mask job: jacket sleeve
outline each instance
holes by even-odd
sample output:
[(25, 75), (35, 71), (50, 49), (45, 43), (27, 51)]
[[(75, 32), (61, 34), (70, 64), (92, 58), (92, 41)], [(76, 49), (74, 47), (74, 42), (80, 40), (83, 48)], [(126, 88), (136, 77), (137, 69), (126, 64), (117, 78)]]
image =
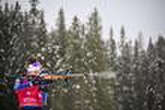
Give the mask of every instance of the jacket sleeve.
[(17, 90), (18, 90), (18, 89), (20, 85), (20, 79), (16, 79), (14, 84), (14, 88), (12, 89)]
[(16, 90), (14, 91), (19, 90), (30, 87), (33, 85), (31, 81), (23, 80), (23, 81), (22, 83), (21, 79), (16, 79), (14, 86), (14, 88), (12, 89)]

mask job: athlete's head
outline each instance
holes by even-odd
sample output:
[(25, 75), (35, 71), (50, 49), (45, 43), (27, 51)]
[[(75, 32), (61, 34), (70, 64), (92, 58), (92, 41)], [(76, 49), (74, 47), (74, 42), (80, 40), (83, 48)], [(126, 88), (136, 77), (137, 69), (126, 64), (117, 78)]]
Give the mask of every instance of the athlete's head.
[(42, 65), (40, 59), (36, 57), (29, 57), (27, 60), (27, 64), (25, 65), (27, 65), (26, 69), (27, 71), (27, 75), (39, 75), (42, 70)]

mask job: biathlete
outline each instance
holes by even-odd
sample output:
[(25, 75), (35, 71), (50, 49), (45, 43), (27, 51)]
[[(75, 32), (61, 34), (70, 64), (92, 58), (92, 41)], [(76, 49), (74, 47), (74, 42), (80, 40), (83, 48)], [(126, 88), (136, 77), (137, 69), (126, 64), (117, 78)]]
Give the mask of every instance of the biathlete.
[(67, 79), (71, 78), (71, 76), (63, 75), (54, 75), (48, 74), (48, 72), (44, 70), (43, 65), (42, 65), (40, 60), (34, 57), (32, 57), (27, 60), (27, 64), (26, 71), (23, 75), (23, 77), (18, 78), (15, 80), (14, 89), (18, 103), (19, 110), (43, 110), (44, 106), (48, 105), (47, 104), (48, 94), (45, 88), (48, 87), (48, 83), (50, 80)]

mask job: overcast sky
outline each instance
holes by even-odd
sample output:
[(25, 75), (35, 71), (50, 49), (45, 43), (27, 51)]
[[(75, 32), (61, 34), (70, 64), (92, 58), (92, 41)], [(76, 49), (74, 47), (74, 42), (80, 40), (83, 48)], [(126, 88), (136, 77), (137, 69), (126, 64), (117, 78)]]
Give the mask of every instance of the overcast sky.
[[(50, 29), (55, 27), (55, 22), (59, 8), (62, 7), (64, 8), (67, 27), (71, 23), (73, 16), (76, 15), (80, 18), (81, 22), (86, 22), (89, 16), (95, 7), (97, 7), (102, 21), (103, 26), (103, 30), (102, 32), (104, 37), (107, 37), (111, 26), (113, 27), (116, 35), (118, 35), (119, 32), (122, 25), (124, 25), (126, 29), (127, 38), (132, 39), (136, 37), (138, 32), (141, 31), (144, 33), (145, 39), (144, 37), (145, 40), (150, 36), (154, 37), (155, 40), (157, 34), (165, 34), (165, 0), (40, 0), (40, 6), (45, 12), (45, 16), (48, 27)], [(23, 4), (23, 9), (28, 9), (28, 5), (27, 0), (18, 0), (19, 1)], [(3, 0), (2, 1), (2, 2), (7, 1), (11, 3), (17, 0)]]

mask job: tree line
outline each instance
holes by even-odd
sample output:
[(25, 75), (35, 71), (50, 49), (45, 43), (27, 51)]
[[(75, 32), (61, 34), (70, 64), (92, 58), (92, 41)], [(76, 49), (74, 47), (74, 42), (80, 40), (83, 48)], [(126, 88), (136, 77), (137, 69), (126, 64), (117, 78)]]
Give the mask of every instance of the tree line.
[[(84, 110), (86, 109), (91, 110), (165, 110), (165, 95), (164, 91), (165, 83), (165, 54), (164, 56), (165, 38), (161, 35), (159, 35), (157, 41), (153, 42), (151, 37), (149, 40), (147, 48), (144, 48), (142, 41), (143, 36), (141, 32), (134, 41), (130, 41), (126, 36), (126, 32), (124, 26), (121, 29), (119, 42), (116, 41), (116, 36), (112, 27), (110, 30), (107, 41), (103, 41), (101, 19), (96, 7), (91, 14), (86, 23), (82, 23), (78, 17), (74, 16), (71, 25), (66, 29), (64, 10), (61, 8), (58, 13), (58, 16), (56, 20), (56, 28), (49, 32), (48, 32), (46, 23), (44, 17), (44, 11), (38, 8), (39, 0), (30, 0), (29, 3), (31, 7), (26, 11), (22, 11), (21, 6), (18, 1), (13, 5), (5, 4), (0, 6), (0, 73), (13, 74), (24, 71), (24, 63), (29, 55), (36, 55), (40, 57), (45, 61), (44, 65), (50, 72), (58, 71), (62, 71), (68, 68), (70, 68), (72, 72), (79, 73), (96, 73), (100, 74), (106, 71), (110, 74), (114, 72), (116, 77), (111, 79), (102, 79), (95, 77), (90, 77), (84, 80), (75, 79), (72, 89), (76, 88), (71, 92), (64, 89), (64, 94), (54, 94), (54, 88), (50, 92), (51, 94), (50, 103), (52, 110), (61, 110), (68, 109), (75, 110), (79, 109)], [(136, 35), (131, 37), (135, 37)]]

